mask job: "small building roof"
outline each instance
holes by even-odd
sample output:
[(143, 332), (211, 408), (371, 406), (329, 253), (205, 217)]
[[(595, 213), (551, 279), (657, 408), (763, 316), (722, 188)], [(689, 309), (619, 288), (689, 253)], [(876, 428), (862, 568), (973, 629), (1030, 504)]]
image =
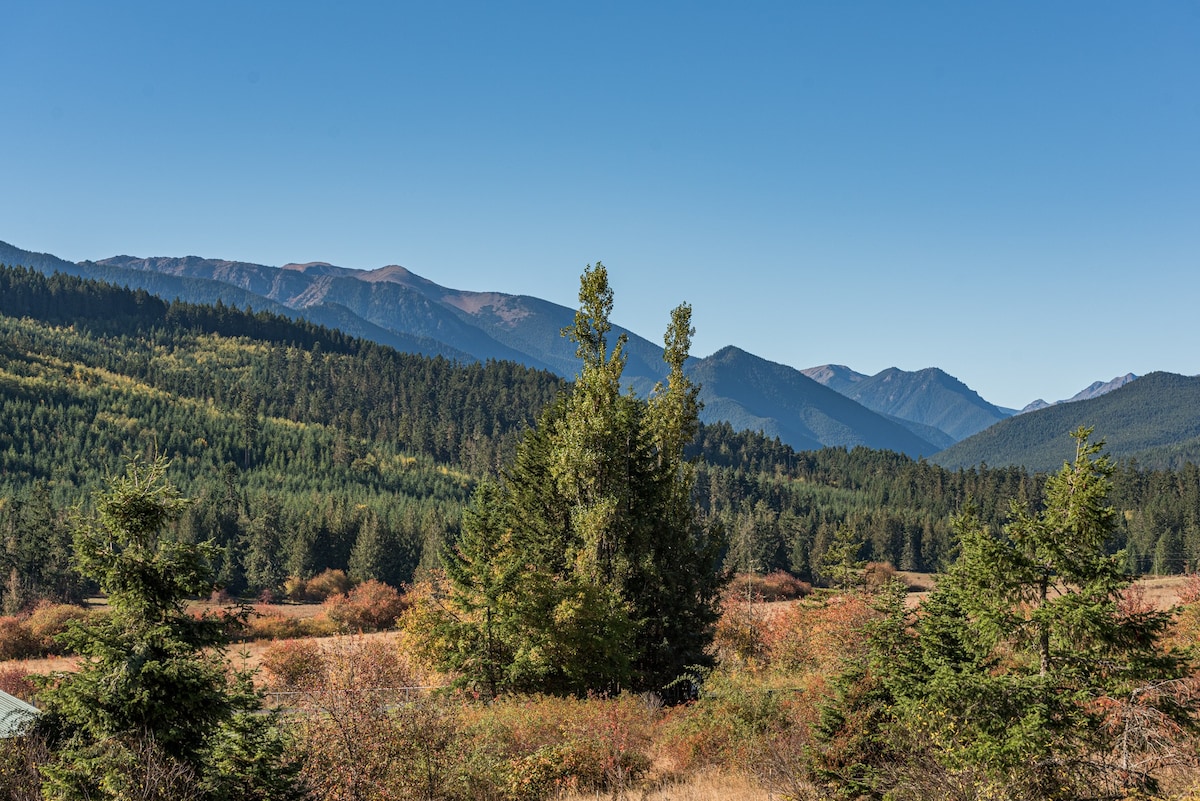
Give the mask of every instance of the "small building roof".
[(21, 733), (26, 724), (41, 713), (37, 708), (7, 693), (0, 691), (0, 738), (15, 736)]

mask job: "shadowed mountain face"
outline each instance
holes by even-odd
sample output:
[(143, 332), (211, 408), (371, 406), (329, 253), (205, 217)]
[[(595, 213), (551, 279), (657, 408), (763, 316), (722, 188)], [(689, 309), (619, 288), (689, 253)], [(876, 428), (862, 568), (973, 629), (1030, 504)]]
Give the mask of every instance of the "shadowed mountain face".
[(937, 368), (928, 368), (913, 372), (890, 367), (873, 376), (866, 376), (841, 365), (826, 365), (803, 370), (806, 375), (879, 413), (928, 426), (943, 432), (953, 442), (966, 438), (1008, 417), (1007, 413), (986, 401), (959, 380)]
[(905, 427), (822, 385), (793, 368), (767, 361), (731, 346), (695, 363), (691, 370), (692, 377), (702, 385), (701, 399), (705, 402), (704, 417), (729, 421), (737, 428), (759, 429), (786, 442), (806, 442), (805, 448), (833, 445), (852, 446), (859, 445), (902, 452), (912, 456), (929, 455), (938, 448)]
[(1059, 404), (1010, 418), (935, 455), (930, 460), (947, 468), (970, 467), (985, 462), (991, 466), (1019, 465), (1035, 471), (1054, 471), (1074, 457), (1074, 442), (1068, 433), (1081, 426), (1093, 427), (1095, 442), (1104, 439), (1107, 453), (1117, 459), (1135, 459), (1144, 467), (1181, 467), (1185, 461), (1200, 462), (1200, 377), (1188, 377), (1162, 372), (1146, 375), (1115, 390), (1091, 399)]

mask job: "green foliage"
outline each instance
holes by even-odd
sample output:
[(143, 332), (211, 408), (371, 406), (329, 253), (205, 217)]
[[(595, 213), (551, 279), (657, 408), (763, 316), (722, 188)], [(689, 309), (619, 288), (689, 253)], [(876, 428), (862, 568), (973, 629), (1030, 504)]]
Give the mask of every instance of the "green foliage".
[(932, 461), (951, 468), (987, 463), (998, 465), (1019, 464), (1031, 470), (1051, 471), (1072, 457), (1071, 443), (1062, 433), (1086, 426), (1105, 431), (1110, 452), (1124, 460), (1133, 459), (1144, 465), (1160, 469), (1181, 469), (1187, 462), (1200, 463), (1200, 422), (1194, 412), (1200, 402), (1200, 378), (1155, 371), (1102, 396), (1084, 401), (1058, 404), (1038, 411), (1009, 418), (933, 456)]
[(620, 688), (662, 688), (692, 664), (702, 664), (716, 617), (718, 537), (698, 524), (690, 504), (692, 473), (682, 451), (697, 429), (697, 392), (682, 370), (691, 338), (690, 309), (683, 305), (673, 313), (664, 353), (671, 376), (647, 401), (621, 391), (624, 337), (610, 351), (607, 340), (612, 296), (602, 264), (584, 271), (575, 326), (563, 332), (576, 343), (583, 367), (571, 392), (549, 407), (521, 445), (502, 488), (483, 485), (464, 524), (464, 534), (444, 560), (450, 584), (441, 631), (441, 665), (461, 671), (490, 694), (506, 689), (535, 688), (557, 692), (615, 691)]
[[(194, 500), (175, 528), (181, 540), (214, 539), (220, 550), (214, 565), (219, 580), (234, 594), (279, 594), (289, 576), (306, 579), (329, 568), (399, 586), (437, 565), (437, 555), (459, 535), (459, 516), (477, 481), (509, 464), (525, 429), (537, 420), (564, 383), (552, 376), (504, 362), (464, 365), (402, 353), (302, 322), (220, 306), (167, 303), (149, 295), (81, 279), (0, 268), (0, 611), (13, 615), (44, 599), (73, 603), (92, 591), (71, 568), (71, 540), (65, 513), (133, 453), (166, 454), (172, 458), (172, 480)], [(671, 425), (694, 419), (695, 385), (673, 391), (689, 378), (681, 368), (691, 334), (681, 308), (673, 313), (665, 349), (669, 378), (649, 399), (646, 436), (669, 454), (686, 444), (678, 487), (692, 487), (691, 505), (708, 528), (728, 532), (731, 547), (725, 565), (789, 570), (810, 582), (839, 526), (851, 526), (863, 539), (861, 558), (916, 570), (945, 569), (956, 555), (950, 516), (971, 496), (985, 524), (1001, 525), (1013, 498), (1037, 503), (1041, 483), (1017, 467), (951, 471), (895, 453), (857, 448), (797, 452), (776, 440), (718, 423), (684, 430), (669, 443)], [(1200, 563), (1200, 473), (1194, 465), (1150, 472), (1126, 463), (1114, 475), (1114, 503), (1121, 512), (1109, 549), (1125, 548), (1131, 571), (1181, 572)], [(597, 521), (605, 506), (598, 502), (589, 513)], [(632, 419), (616, 407), (612, 419)]]
[(193, 616), (184, 609), (187, 597), (212, 589), (213, 542), (188, 544), (162, 538), (163, 529), (182, 514), (186, 502), (165, 478), (167, 463), (161, 459), (146, 465), (134, 463), (97, 498), (94, 512), (80, 519), (76, 534), (76, 552), (81, 571), (98, 583), (109, 599), (109, 614), (73, 624), (62, 638), (83, 656), (78, 671), (57, 676), (40, 693), (47, 725), (60, 739), (54, 758), (44, 766), (47, 793), (56, 798), (122, 798), (145, 792), (154, 797), (253, 798), (287, 798), (297, 796), (284, 756), (283, 744), (270, 717), (255, 715), (259, 705), (248, 675), (229, 676), (223, 657), (224, 622), (215, 616)]
[(879, 798), (913, 777), (896, 766), (913, 765), (926, 775), (983, 789), (1004, 786), (1011, 797), (1052, 798), (1098, 797), (1135, 788), (1154, 790), (1154, 768), (1194, 748), (1196, 701), (1181, 691), (1191, 670), (1189, 653), (1164, 650), (1161, 644), (1173, 614), (1127, 602), (1131, 577), (1124, 570), (1124, 556), (1106, 551), (1117, 519), (1107, 500), (1113, 467), (1084, 429), (1078, 429), (1076, 459), (1046, 481), (1043, 506), (1036, 510), (1014, 505), (1012, 520), (1001, 536), (983, 523), (969, 506), (957, 520), (962, 556), (914, 618), (896, 594), (871, 632), (871, 657), (843, 674), (839, 699), (827, 709), (820, 732), (825, 742), (816, 773)]

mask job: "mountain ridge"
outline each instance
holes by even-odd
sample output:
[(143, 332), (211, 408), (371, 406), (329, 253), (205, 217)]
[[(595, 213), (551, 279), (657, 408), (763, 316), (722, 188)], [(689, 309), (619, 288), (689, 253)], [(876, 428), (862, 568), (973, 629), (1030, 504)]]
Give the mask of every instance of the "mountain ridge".
[[(163, 297), (262, 309), (323, 324), (405, 350), (463, 361), (505, 359), (573, 378), (579, 366), (573, 345), (559, 335), (562, 328), (573, 324), (574, 310), (531, 296), (447, 288), (396, 263), (366, 271), (319, 261), (272, 266), (195, 256), (144, 258), (126, 255), (74, 263), (0, 243), (0, 261), (122, 283)], [(899, 450), (913, 456), (932, 454), (1006, 416), (959, 380), (935, 367), (912, 373), (892, 368), (870, 377), (839, 364), (801, 370), (760, 360), (731, 345), (709, 356), (690, 360), (688, 368), (706, 376), (712, 390), (705, 394), (707, 422), (726, 419), (777, 437), (797, 448), (862, 445)], [(625, 381), (643, 394), (666, 376), (660, 346), (630, 331), (615, 326), (613, 334), (628, 336)], [(812, 380), (812, 371), (833, 395), (812, 392), (798, 377)], [(835, 395), (849, 399), (871, 415), (849, 414)], [(743, 371), (745, 380), (731, 380), (724, 371)], [(796, 397), (783, 399), (784, 387)]]
[(1060, 404), (1014, 416), (934, 455), (929, 461), (950, 469), (971, 467), (985, 462), (991, 466), (1020, 466), (1033, 471), (1053, 471), (1074, 457), (1074, 444), (1068, 433), (1082, 426), (1094, 428), (1096, 440), (1105, 440), (1107, 452), (1120, 459), (1132, 459), (1151, 467), (1177, 467), (1188, 461), (1200, 463), (1200, 384), (1200, 378), (1165, 372), (1153, 372), (1094, 398)]

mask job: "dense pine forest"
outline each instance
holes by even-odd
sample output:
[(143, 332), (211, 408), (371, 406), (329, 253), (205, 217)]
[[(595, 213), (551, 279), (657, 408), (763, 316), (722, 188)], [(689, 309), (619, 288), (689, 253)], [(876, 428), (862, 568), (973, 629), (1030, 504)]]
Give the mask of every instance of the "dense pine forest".
[[(68, 516), (131, 456), (170, 458), (172, 481), (194, 500), (175, 527), (183, 540), (216, 539), (219, 577), (234, 594), (277, 593), (289, 576), (308, 577), (332, 567), (399, 586), (420, 575), (459, 534), (462, 511), (480, 479), (497, 476), (544, 408), (567, 387), (559, 377), (506, 362), (464, 363), (418, 356), (269, 313), (160, 300), (146, 293), (57, 274), (0, 267), (0, 526), (4, 608), (15, 610), (41, 597), (70, 599), (90, 589), (70, 570)], [(827, 580), (830, 543), (856, 542), (860, 559), (891, 563), (900, 569), (935, 570), (949, 566), (958, 551), (949, 520), (971, 498), (984, 522), (997, 527), (1007, 519), (1010, 501), (1036, 500), (1043, 479), (1015, 468), (948, 470), (890, 452), (836, 449), (799, 453), (775, 440), (720, 424), (704, 426), (686, 451), (697, 467), (694, 505), (705, 522), (724, 532), (726, 568), (763, 573), (782, 568), (815, 583)], [(1111, 502), (1121, 511), (1110, 550), (1126, 549), (1129, 569), (1166, 574), (1192, 569), (1200, 558), (1200, 472), (1190, 462), (1175, 472), (1117, 465)]]

